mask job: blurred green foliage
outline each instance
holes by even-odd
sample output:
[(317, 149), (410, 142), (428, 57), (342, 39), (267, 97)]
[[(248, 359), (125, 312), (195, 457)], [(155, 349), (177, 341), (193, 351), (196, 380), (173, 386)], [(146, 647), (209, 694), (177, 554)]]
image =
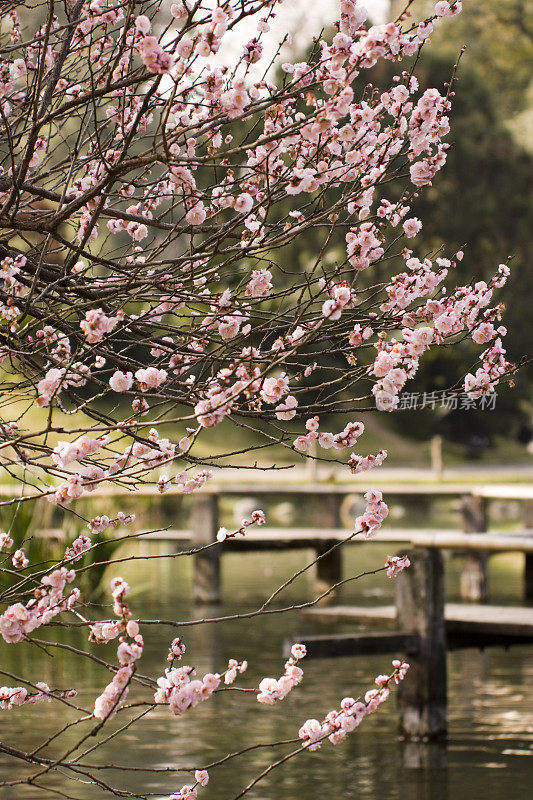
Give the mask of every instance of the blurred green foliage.
[[(435, 87), (444, 92), (460, 47), (461, 37), (476, 41), (471, 53), (460, 62), (450, 118), (451, 131), (446, 140), (451, 144), (446, 165), (436, 177), (431, 188), (425, 188), (412, 204), (412, 214), (423, 220), (424, 229), (411, 246), (420, 258), (441, 249), (448, 256), (463, 248), (466, 256), (449, 277), (450, 287), (492, 277), (499, 263), (511, 258), (512, 276), (504, 290), (494, 299), (505, 304), (504, 324), (509, 328), (506, 343), (509, 359), (516, 364), (530, 355), (531, 328), (529, 320), (533, 299), (533, 158), (510, 131), (502, 102), (503, 84), (498, 83), (496, 64), (486, 61), (491, 37), (498, 37), (498, 27), (491, 27), (491, 15), (498, 10), (491, 0), (486, 7), (474, 2), (478, 9), (477, 16), (471, 9), (461, 29), (455, 19), (447, 21), (415, 66), (421, 89)], [(515, 438), (531, 418), (532, 371), (526, 363), (518, 373), (515, 388), (500, 387), (496, 412), (453, 412), (443, 417), (430, 410), (392, 414), (389, 423), (407, 435), (426, 439), (437, 432), (460, 442), (474, 435), (490, 440), (499, 433)], [(405, 390), (422, 392), (460, 387), (464, 374), (474, 368), (481, 348), (466, 341), (452, 348), (438, 348), (425, 355), (418, 375)], [(505, 86), (514, 85), (504, 100), (517, 110), (523, 106), (518, 101), (532, 75), (533, 49), (525, 33), (515, 53), (507, 53)], [(303, 246), (300, 238), (272, 256), (287, 273), (304, 272), (315, 262), (325, 238), (324, 230), (308, 231)], [(364, 73), (355, 83), (356, 96), (363, 96), (367, 81), (384, 90), (400, 68), (395, 64), (380, 64), (379, 68)], [(382, 280), (402, 263), (393, 259), (388, 266), (380, 264), (358, 276), (357, 288)], [(344, 244), (342, 231), (338, 231), (328, 245), (326, 257), (343, 261)], [(288, 200), (283, 213), (306, 201), (298, 197)], [(483, 40), (478, 42), (475, 26), (490, 28)], [(503, 10), (497, 25), (507, 31), (506, 42), (510, 35)], [(394, 200), (396, 190), (388, 184), (385, 196)], [(331, 359), (337, 368), (342, 368), (342, 356)], [(502, 3), (510, 15), (511, 0)], [(335, 201), (335, 189), (330, 191), (330, 200)], [(398, 195), (405, 186), (399, 180)], [(521, 68), (512, 68), (516, 60)]]

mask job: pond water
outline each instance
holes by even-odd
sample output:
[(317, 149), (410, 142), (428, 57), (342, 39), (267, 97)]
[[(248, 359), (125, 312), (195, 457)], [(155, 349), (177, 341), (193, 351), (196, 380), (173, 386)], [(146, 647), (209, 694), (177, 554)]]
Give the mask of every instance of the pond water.
[[(533, 796), (533, 647), (460, 651), (449, 654), (449, 740), (440, 744), (404, 743), (397, 740), (394, 696), (337, 747), (326, 742), (318, 752), (302, 754), (272, 772), (247, 795), (256, 800), (306, 800), (310, 798), (354, 798), (372, 800), (528, 800)], [(98, 764), (192, 768), (212, 762), (231, 751), (261, 743), (293, 738), (307, 717), (321, 718), (346, 695), (356, 696), (371, 686), (375, 675), (390, 669), (388, 656), (308, 660), (302, 685), (274, 707), (258, 705), (254, 695), (228, 690), (176, 718), (164, 706), (122, 735), (120, 747), (111, 741), (86, 760)], [(221, 624), (186, 627), (179, 631), (188, 645), (184, 663), (196, 666), (198, 674), (224, 668), (229, 657), (249, 659), (249, 670), (235, 685), (253, 688), (263, 676), (279, 676), (283, 671), (283, 639), (305, 632), (350, 630), (346, 625), (319, 629), (295, 612)], [(135, 616), (181, 620), (197, 618), (198, 609), (191, 608), (189, 564), (182, 558), (126, 566), (119, 572), (134, 586), (129, 603)], [(269, 592), (312, 556), (310, 552), (228, 555), (223, 562), (223, 607), (202, 610), (202, 614), (241, 612), (255, 608)], [(25, 646), (0, 648), (3, 671), (32, 674), (57, 688), (83, 687), (78, 703), (89, 708), (108, 681), (108, 673), (99, 664), (56, 650), (53, 659)], [(211, 782), (198, 795), (206, 800), (229, 800), (268, 765), (288, 751), (287, 747), (262, 747), (210, 770)], [(63, 706), (53, 703), (0, 712), (1, 739), (17, 746), (32, 747), (69, 717)], [(122, 776), (109, 769), (98, 773), (107, 783), (161, 799), (190, 781), (191, 773), (154, 774), (134, 770)], [(521, 559), (517, 556), (495, 556), (491, 561), (491, 601), (521, 603)], [(178, 630), (145, 626), (146, 647), (139, 671), (154, 678), (163, 673), (168, 645)], [(378, 605), (392, 600), (393, 583), (382, 574), (348, 584), (344, 600)], [(387, 550), (380, 544), (351, 549), (346, 557), (346, 575), (382, 564)], [(107, 797), (96, 787), (56, 775), (47, 786), (79, 800)], [(311, 578), (303, 575), (281, 596), (284, 605), (311, 597)], [(27, 786), (0, 789), (1, 800), (26, 800), (53, 796)], [(447, 598), (457, 597), (459, 563), (451, 559), (447, 566)], [(5, 780), (21, 776), (21, 766), (0, 755), (0, 774)], [(82, 646), (86, 634), (80, 629), (68, 633), (69, 644)], [(112, 661), (113, 644), (93, 647), (94, 653)], [(63, 747), (75, 740), (71, 730), (61, 738)], [(148, 698), (135, 688), (128, 700)], [(57, 639), (68, 634), (55, 628)]]

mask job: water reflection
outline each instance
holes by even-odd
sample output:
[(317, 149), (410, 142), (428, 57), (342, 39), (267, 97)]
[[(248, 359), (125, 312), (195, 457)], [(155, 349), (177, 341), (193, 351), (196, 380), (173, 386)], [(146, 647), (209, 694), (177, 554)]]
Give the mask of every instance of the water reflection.
[[(533, 649), (518, 647), (511, 650), (461, 651), (449, 655), (450, 737), (446, 744), (401, 743), (396, 738), (395, 700), (388, 702), (340, 746), (325, 745), (315, 753), (304, 752), (288, 765), (272, 771), (248, 796), (257, 800), (303, 800), (309, 798), (357, 798), (361, 800), (447, 800), (530, 800), (533, 775)], [(227, 690), (178, 719), (161, 707), (141, 725), (126, 732), (118, 751), (111, 742), (92, 756), (92, 763), (189, 769), (205, 765), (228, 752), (259, 743), (294, 737), (303, 721), (310, 716), (322, 717), (346, 695), (355, 695), (371, 684), (375, 675), (387, 669), (387, 657), (309, 660), (303, 685), (275, 707), (259, 706), (253, 696)], [(282, 647), (285, 637), (314, 629), (295, 612), (245, 621), (189, 627), (180, 631), (187, 644), (186, 663), (193, 664), (199, 673), (223, 668), (229, 657), (248, 658), (251, 667), (238, 685), (253, 687), (264, 675), (280, 675), (283, 669)], [(127, 580), (143, 590), (132, 593), (131, 604), (136, 616), (188, 620), (198, 613), (189, 605), (189, 567), (180, 560), (150, 562), (150, 573), (145, 566), (121, 570)], [(3, 669), (18, 673), (31, 671), (55, 687), (85, 687), (78, 704), (90, 708), (109, 676), (98, 664), (57, 650), (52, 659), (26, 645), (1, 648)], [(277, 583), (302, 565), (303, 553), (281, 555), (228, 556), (224, 563), (224, 613), (253, 609)], [(206, 800), (227, 800), (288, 749), (287, 747), (253, 749), (244, 759), (213, 768), (211, 781), (201, 795)], [(71, 714), (53, 703), (1, 712), (0, 723), (4, 740), (33, 746)], [(125, 776), (106, 769), (104, 779), (123, 788), (163, 798), (189, 780), (190, 774), (128, 772)], [(178, 631), (146, 626), (142, 673), (155, 677), (164, 670), (167, 646)], [(381, 603), (392, 600), (392, 583), (379, 576), (348, 586), (346, 602)], [(506, 584), (506, 600), (521, 596), (518, 563), (503, 562), (502, 575), (496, 559), (492, 561), (493, 586)], [(382, 560), (379, 547), (352, 550), (346, 564), (347, 574), (358, 572)], [(70, 783), (66, 777), (56, 776), (52, 787), (86, 800), (104, 796), (92, 785)], [(305, 577), (287, 590), (284, 603), (297, 602), (311, 593), (311, 581)], [(6, 789), (1, 800), (31, 800), (44, 797), (29, 786)], [(3, 757), (0, 768), (3, 777), (17, 777), (19, 767)], [(458, 568), (449, 564), (449, 597), (458, 585)], [(69, 633), (69, 644), (82, 647), (85, 634), (81, 629)], [(94, 646), (93, 652), (112, 659), (113, 646)], [(61, 739), (63, 747), (75, 741), (77, 731), (68, 730)], [(65, 633), (57, 627), (48, 638), (60, 639)], [(143, 690), (134, 690), (135, 699), (142, 699)]]

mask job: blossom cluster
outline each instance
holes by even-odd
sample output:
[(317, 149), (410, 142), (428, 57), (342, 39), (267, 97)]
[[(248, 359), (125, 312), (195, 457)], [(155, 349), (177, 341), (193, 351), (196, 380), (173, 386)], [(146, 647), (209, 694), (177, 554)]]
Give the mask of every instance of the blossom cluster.
[(305, 657), (307, 652), (305, 646), (301, 644), (294, 644), (291, 649), (291, 656), (285, 664), (285, 674), (278, 679), (265, 677), (259, 684), (259, 692), (257, 696), (258, 702), (263, 704), (272, 705), (285, 698), (291, 690), (300, 683), (303, 677), (303, 670), (298, 665), (298, 661)]
[(90, 639), (100, 642), (106, 642), (115, 637), (111, 634), (116, 630), (121, 633), (117, 650), (117, 658), (120, 665), (113, 678), (103, 691), (95, 700), (93, 712), (94, 717), (103, 720), (111, 718), (117, 711), (120, 702), (126, 698), (129, 692), (129, 686), (135, 671), (135, 663), (142, 655), (144, 643), (137, 622), (131, 619), (131, 615), (125, 598), (131, 588), (121, 577), (116, 577), (111, 582), (111, 590), (113, 601), (113, 611), (118, 618), (120, 624), (112, 627), (101, 625), (95, 629), (94, 624), (91, 628)]
[(387, 577), (394, 578), (401, 573), (404, 569), (409, 567), (411, 563), (409, 558), (406, 556), (388, 556), (384, 566), (387, 568)]
[(207, 770), (195, 770), (194, 776), (196, 783), (193, 785), (187, 784), (181, 787), (179, 791), (169, 796), (166, 800), (196, 800), (197, 794), (197, 786), (205, 787), (209, 781), (209, 775)]
[(80, 461), (96, 453), (102, 447), (109, 443), (109, 436), (92, 439), (88, 435), (83, 435), (73, 442), (59, 441), (53, 451), (51, 456), (54, 463), (60, 467), (65, 467), (74, 461)]
[(5, 532), (0, 532), (0, 552), (5, 549), (6, 550), (10, 549), (13, 546), (14, 542), (13, 538), (9, 534)]
[(172, 641), (169, 650), (169, 652), (166, 660), (172, 664), (174, 660), (181, 659), (186, 650), (186, 646), (183, 642), (179, 636)]
[(364, 533), (365, 538), (369, 538), (376, 534), (380, 527), (384, 519), (388, 516), (389, 510), (387, 505), (383, 500), (381, 491), (375, 489), (371, 489), (364, 494), (364, 498), (367, 502), (366, 508), (363, 514), (359, 516), (355, 519), (355, 529)]
[(332, 448), (337, 450), (352, 446), (355, 444), (364, 431), (364, 424), (361, 422), (348, 422), (343, 430), (336, 434), (329, 432), (319, 432), (320, 421), (318, 415), (307, 420), (306, 425), (307, 433), (295, 439), (293, 445), (298, 451), (307, 452), (315, 441), (324, 449), (328, 449)]
[[(222, 681), (222, 676), (218, 673), (206, 673), (201, 680), (194, 678), (195, 670), (189, 666), (173, 667), (165, 669), (165, 675), (157, 679), (158, 688), (154, 695), (154, 703), (168, 705), (171, 712), (177, 716), (182, 715), (185, 711), (194, 707), (200, 702), (208, 699), (219, 687)], [(232, 658), (229, 663), (225, 678), (229, 679), (224, 681), (229, 684), (233, 681), (238, 672), (246, 670), (246, 663), (241, 664)]]
[(134, 522), (136, 518), (136, 514), (124, 514), (124, 512), (118, 511), (116, 518), (110, 518), (106, 515), (99, 515), (91, 519), (87, 525), (92, 533), (99, 533), (110, 527), (115, 527), (119, 524), (128, 525)]
[(318, 749), (326, 737), (334, 746), (343, 741), (347, 735), (358, 727), (366, 716), (374, 712), (389, 696), (391, 682), (398, 683), (404, 679), (410, 665), (397, 659), (393, 661), (394, 672), (390, 675), (378, 675), (375, 681), (378, 688), (371, 689), (366, 692), (363, 700), (356, 700), (350, 696), (342, 699), (339, 710), (335, 709), (329, 712), (322, 722), (313, 718), (306, 721), (299, 730), (299, 736), (302, 741), (302, 746), (312, 751)]
[(33, 596), (27, 603), (17, 602), (9, 606), (0, 617), (0, 633), (6, 642), (13, 643), (23, 641), (29, 633), (46, 623), (63, 611), (69, 610), (79, 598), (81, 592), (75, 586), (68, 595), (64, 595), (65, 587), (74, 580), (76, 574), (74, 570), (61, 567), (45, 575), (40, 580), (39, 585), (33, 592)]
[[(93, 380), (118, 394), (132, 393), (134, 414), (147, 413), (150, 395), (187, 398), (201, 427), (213, 427), (244, 405), (255, 412), (273, 404), (276, 419), (285, 423), (296, 416), (300, 402), (292, 383), (301, 379), (287, 367), (275, 375), (263, 366), (271, 353), (288, 355), (315, 339), (323, 323), (329, 329), (362, 304), (354, 287), (357, 274), (384, 256), (389, 226), (411, 240), (419, 234), (423, 223), (411, 214), (409, 190), (393, 201), (384, 196), (388, 168), (405, 153), (414, 190), (429, 184), (445, 162), (452, 92), (430, 88), (420, 91), (416, 77), (407, 70), (396, 75), (389, 90), (355, 96), (353, 79), (382, 59), (398, 62), (424, 47), (436, 23), (461, 11), (461, 2), (438, 2), (430, 19), (403, 27), (410, 14), (391, 24), (365, 26), (367, 11), (352, 0), (341, 0), (338, 30), (330, 42), (319, 40), (315, 59), (282, 65), (288, 83), (281, 89), (265, 79), (254, 82), (247, 68), (263, 59), (262, 34), (269, 28), (266, 16), (258, 25), (258, 34), (243, 46), (243, 71), (226, 70), (207, 61), (246, 13), (231, 1), (206, 11), (199, 22), (196, 9), (177, 2), (164, 13), (170, 34), (161, 36), (154, 15), (139, 14), (126, 18), (121, 10), (101, 1), (84, 5), (83, 17), (72, 31), (72, 59), (90, 58), (91, 74), (61, 77), (50, 95), (59, 108), (79, 109), (89, 102), (95, 75), (107, 76), (107, 57), (118, 47), (110, 78), (123, 89), (104, 91), (95, 101), (100, 126), (109, 134), (106, 147), (88, 146), (80, 168), (69, 175), (66, 196), (73, 223), (79, 222), (78, 240), (89, 246), (98, 240), (101, 217), (107, 217), (107, 232), (120, 246), (126, 232), (125, 263), (134, 269), (138, 287), (146, 287), (146, 298), (135, 306), (117, 293), (117, 302), (84, 304), (77, 326), (41, 327), (36, 334), (47, 367), (36, 386), (37, 405), (53, 405)], [(176, 267), (155, 273), (149, 262), (153, 226), (176, 226), (164, 221), (171, 208), (181, 208), (177, 234), (210, 224), (225, 237), (223, 222), (230, 211), (237, 217), (231, 233), (251, 258), (270, 234), (267, 195), (318, 197), (329, 187), (339, 187), (345, 195), (327, 217), (333, 223), (347, 213), (346, 258), (354, 277), (321, 275), (309, 282), (308, 312), (272, 340), (253, 348), (236, 344), (264, 322), (263, 301), (268, 303), (277, 280), (274, 262), (255, 264), (236, 288), (212, 264), (213, 251), (197, 254), (194, 247), (177, 255)], [(348, 334), (350, 348), (357, 348), (378, 333), (376, 360), (369, 368), (379, 408), (395, 409), (399, 391), (415, 372), (422, 352), (467, 328), (476, 344), (488, 344), (478, 371), (467, 375), (465, 387), (472, 394), (491, 390), (510, 368), (501, 341), (503, 329), (495, 324), (499, 309), (483, 311), (478, 284), (437, 300), (432, 296), (454, 262), (436, 258), (438, 270), (404, 250), (408, 272), (391, 280), (380, 313), (363, 313)], [(23, 108), (25, 75), (38, 63), (38, 52), (21, 46), (23, 55), (5, 63), (5, 114), (16, 117)], [(3, 281), (11, 297), (1, 310), (13, 328), (22, 312), (15, 300), (27, 292), (21, 273), (33, 269), (27, 255), (13, 253), (1, 261)], [(154, 154), (141, 177), (126, 154), (133, 135), (154, 129)], [(163, 74), (174, 88), (165, 114), (166, 95), (156, 92), (144, 103), (129, 82), (141, 64), (140, 79), (157, 86)], [(96, 474), (74, 473), (54, 495), (54, 502), (66, 503), (100, 476), (95, 463)], [(95, 454), (83, 437), (79, 444), (61, 442), (53, 452), (59, 467)], [(227, 121), (255, 115), (260, 122), (257, 135), (237, 147)], [(308, 211), (292, 209), (283, 223), (283, 232), (302, 236), (314, 219), (313, 202)], [(201, 367), (218, 335), (218, 344), (236, 343), (213, 375)], [(97, 263), (88, 253), (70, 268), (83, 290), (85, 279), (98, 280)], [(218, 165), (218, 178), (207, 190), (196, 178), (199, 157)], [(405, 317), (402, 343), (378, 334), (391, 316)], [(34, 168), (45, 153), (53, 159), (53, 138), (43, 129), (35, 141)], [(357, 472), (380, 463), (381, 456), (354, 456), (349, 466)], [(117, 364), (114, 342), (144, 340), (134, 359), (127, 344)], [(344, 446), (341, 435), (322, 432), (317, 443), (325, 448)], [(314, 432), (309, 430), (294, 442), (299, 451), (308, 453)], [(42, 57), (51, 65), (59, 56), (52, 43)], [(242, 158), (237, 176), (224, 149)], [(305, 95), (308, 111), (302, 112), (295, 95)], [(160, 141), (155, 133), (157, 119), (164, 119)], [(119, 288), (123, 267), (110, 278)], [(201, 382), (191, 370), (200, 365)], [(183, 384), (174, 380), (188, 372)], [(117, 185), (115, 196), (106, 182)], [(144, 293), (135, 289), (135, 303)], [(97, 47), (91, 38), (99, 31)]]
[(250, 519), (242, 519), (241, 526), (239, 529), (231, 533), (224, 527), (220, 527), (217, 533), (216, 538), (218, 542), (223, 542), (228, 538), (232, 538), (238, 535), (242, 535), (244, 536), (248, 527), (254, 524), (261, 526), (266, 523), (266, 518), (264, 512), (261, 510), (256, 510), (252, 512)]
[[(506, 327), (497, 324), (503, 314), (501, 305), (489, 307), (495, 289), (504, 286), (510, 273), (506, 264), (499, 265), (497, 274), (490, 282), (478, 281), (472, 286), (458, 286), (454, 292), (439, 299), (432, 296), (437, 286), (444, 280), (450, 268), (463, 258), (462, 250), (456, 254), (456, 262), (443, 258), (435, 259), (439, 270), (434, 271), (432, 261), (427, 258), (422, 261), (413, 256), (411, 250), (404, 250), (404, 256), (408, 272), (398, 274), (387, 288), (389, 299), (380, 307), (384, 311), (398, 316), (403, 326), (402, 341), (390, 340), (384, 334), (375, 346), (378, 352), (369, 370), (378, 379), (372, 388), (378, 407), (382, 410), (393, 411), (399, 404), (399, 394), (406, 382), (416, 374), (422, 354), (434, 344), (441, 345), (466, 331), (476, 344), (491, 344), (481, 355), (482, 366), (473, 374), (468, 372), (464, 381), (465, 392), (474, 399), (493, 391), (501, 378), (510, 371), (511, 365), (505, 358), (506, 352), (501, 339), (506, 335)], [(406, 308), (417, 298), (429, 298), (419, 306), (406, 312)]]
[(25, 554), (25, 549), (22, 547), (16, 550), (13, 554), (12, 559), (12, 563), (15, 569), (22, 569), (26, 568), (29, 564), (29, 560)]
[(24, 687), (20, 686), (14, 687), (10, 687), (6, 686), (0, 687), (0, 709), (7, 710), (27, 704), (34, 704), (45, 701), (50, 702), (55, 698), (64, 700), (74, 698), (77, 694), (77, 690), (52, 691), (46, 682), (37, 682), (35, 685), (37, 691), (33, 693)]

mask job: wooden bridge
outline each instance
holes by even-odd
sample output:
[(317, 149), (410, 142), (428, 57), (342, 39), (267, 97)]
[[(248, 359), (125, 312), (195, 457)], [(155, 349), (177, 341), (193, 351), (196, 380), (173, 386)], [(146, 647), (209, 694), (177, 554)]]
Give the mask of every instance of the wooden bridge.
[[(472, 604), (488, 600), (487, 563), (490, 553), (515, 551), (525, 554), (524, 588), (526, 598), (533, 600), (533, 485), (511, 484), (476, 486), (465, 484), (382, 484), (384, 498), (459, 498), (463, 530), (397, 530), (385, 525), (373, 540), (366, 540), (341, 527), (341, 502), (346, 495), (362, 495), (366, 489), (356, 481), (348, 483), (210, 483), (191, 498), (190, 531), (164, 530), (139, 536), (140, 541), (166, 541), (174, 548), (184, 550), (204, 548), (193, 554), (193, 592), (196, 602), (220, 602), (220, 564), (223, 553), (296, 548), (314, 549), (316, 556), (316, 591), (323, 595), (342, 581), (342, 554), (345, 546), (364, 546), (373, 542), (407, 546), (412, 566), (396, 579), (396, 605), (374, 608), (337, 606), (317, 607), (305, 613), (319, 623), (353, 622), (386, 626), (386, 630), (344, 634), (297, 637), (307, 645), (310, 657), (390, 653), (405, 653), (411, 665), (410, 677), (398, 687), (401, 735), (414, 739), (438, 738), (446, 733), (446, 649), (533, 642), (533, 609)], [(219, 500), (222, 495), (291, 498), (315, 505), (316, 528), (248, 528), (244, 537), (238, 536), (219, 543), (215, 539), (220, 526)], [(490, 501), (497, 499), (516, 500), (522, 502), (524, 530), (513, 532), (488, 532)], [(465, 604), (444, 603), (444, 553), (448, 551), (462, 554), (461, 593)], [(174, 488), (164, 496), (168, 511), (172, 507)], [(117, 496), (117, 491), (101, 491), (92, 495)], [(151, 498), (154, 489), (133, 495)], [(62, 530), (48, 532), (60, 536)]]
[[(360, 546), (365, 540), (341, 526), (341, 503), (347, 495), (363, 495), (367, 487), (356, 481), (338, 483), (322, 482), (210, 482), (191, 497), (190, 531), (164, 530), (139, 536), (140, 540), (165, 541), (179, 549), (210, 547), (194, 555), (193, 595), (196, 602), (215, 603), (221, 600), (220, 562), (225, 552), (291, 549), (313, 549), (316, 554), (316, 592), (321, 594), (342, 581), (342, 552), (346, 544)], [(396, 530), (385, 524), (376, 537), (377, 542), (424, 546), (437, 541), (440, 548), (462, 553), (461, 596), (466, 601), (483, 602), (488, 599), (487, 562), (489, 553), (512, 549), (525, 554), (524, 588), (526, 598), (533, 599), (533, 551), (530, 546), (533, 529), (533, 484), (504, 484), (479, 486), (454, 483), (384, 483), (382, 488), (385, 499), (418, 498), (429, 501), (434, 498), (452, 497), (460, 500), (462, 531), (444, 530)], [(244, 537), (229, 538), (222, 544), (215, 543), (220, 524), (220, 500), (222, 496), (276, 497), (314, 504), (316, 528), (249, 528)], [(523, 505), (524, 530), (515, 533), (488, 533), (490, 502), (496, 499), (518, 500)], [(91, 494), (91, 499), (101, 496), (116, 498), (121, 496), (138, 497), (148, 501), (162, 500), (152, 487), (141, 488), (132, 495), (130, 491), (103, 488)], [(167, 513), (171, 512), (174, 497), (184, 498), (175, 486), (164, 497)], [(41, 532), (49, 536), (62, 536), (60, 528)], [(336, 599), (332, 591), (330, 599)]]
[[(488, 534), (472, 537), (467, 534), (458, 534), (446, 539), (436, 534), (431, 537), (419, 537), (418, 546), (406, 552), (412, 565), (395, 579), (396, 605), (371, 608), (348, 606), (308, 609), (304, 614), (318, 623), (327, 624), (344, 622), (385, 626), (393, 630), (295, 637), (307, 646), (309, 657), (359, 656), (380, 653), (402, 654), (411, 665), (408, 679), (398, 686), (399, 729), (402, 737), (416, 740), (442, 738), (447, 732), (447, 694), (446, 653), (450, 649), (533, 643), (533, 608), (450, 603), (445, 603), (443, 550), (461, 539), (472, 539), (473, 549), (481, 546), (488, 551), (515, 550), (519, 545), (524, 552), (533, 553), (533, 536), (495, 536)], [(291, 641), (285, 645), (290, 650)]]
[[(218, 602), (220, 598), (220, 561), (223, 553), (232, 551), (294, 549), (314, 549), (316, 556), (316, 594), (322, 594), (342, 580), (342, 542), (348, 540), (354, 532), (342, 528), (340, 511), (343, 498), (348, 495), (364, 494), (365, 488), (356, 482), (291, 484), (287, 483), (240, 483), (208, 484), (194, 496), (190, 520), (191, 532), (174, 533), (197, 548), (214, 542), (220, 525), (220, 496), (276, 496), (314, 503), (316, 528), (287, 528), (281, 529), (265, 527), (248, 529), (245, 537), (228, 538), (222, 545), (216, 545), (194, 556), (193, 598), (198, 602)], [(487, 563), (488, 553), (498, 551), (498, 543), (494, 540), (492, 549), (484, 533), (488, 530), (490, 500), (497, 499), (519, 500), (523, 506), (524, 530), (513, 535), (514, 549), (525, 554), (524, 590), (526, 598), (533, 598), (533, 552), (527, 549), (526, 538), (533, 528), (533, 486), (527, 484), (474, 486), (441, 483), (425, 484), (383, 484), (384, 499), (399, 498), (432, 498), (453, 497), (460, 499), (462, 531), (468, 538), (453, 538), (458, 532), (453, 531), (413, 530), (405, 531), (391, 530), (385, 522), (375, 541), (420, 544), (429, 537), (438, 536), (443, 548), (463, 552), (463, 566), (461, 576), (461, 595), (463, 599), (476, 602), (488, 599)], [(156, 539), (172, 538), (173, 531), (163, 532), (150, 536)], [(348, 542), (352, 545), (360, 545), (363, 537), (355, 537)], [(510, 540), (500, 542), (504, 550), (509, 549)], [(332, 592), (329, 599), (336, 599)]]

